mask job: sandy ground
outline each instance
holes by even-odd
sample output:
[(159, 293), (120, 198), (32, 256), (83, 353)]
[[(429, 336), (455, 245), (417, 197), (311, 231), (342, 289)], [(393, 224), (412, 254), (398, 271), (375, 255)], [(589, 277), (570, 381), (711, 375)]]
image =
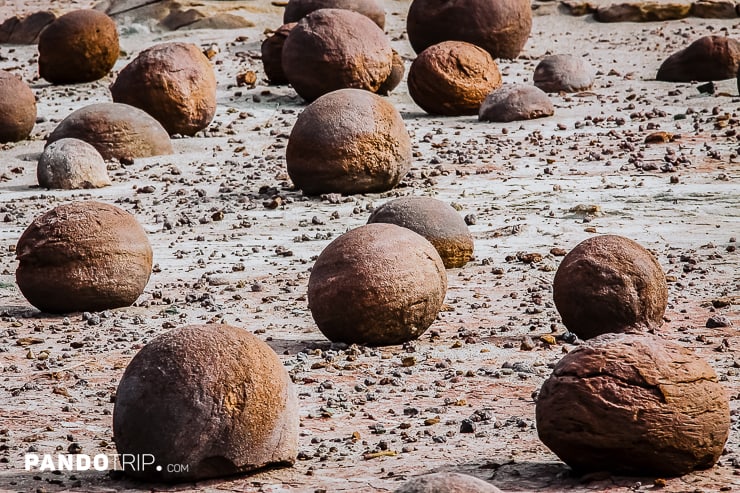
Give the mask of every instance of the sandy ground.
[[(548, 119), (506, 124), (479, 123), (475, 118), (429, 118), (412, 102), (403, 83), (389, 98), (403, 114), (414, 144), (415, 166), (400, 187), (390, 193), (347, 197), (307, 198), (292, 188), (285, 171), (284, 146), (302, 102), (289, 87), (267, 87), (258, 56), (263, 30), (279, 26), (282, 10), (263, 1), (248, 2), (257, 26), (246, 30), (152, 33), (144, 23), (122, 26), (122, 56), (110, 78), (88, 84), (54, 87), (37, 78), (35, 46), (0, 46), (0, 66), (27, 79), (38, 96), (40, 120), (29, 141), (0, 148), (0, 490), (5, 491), (335, 491), (393, 491), (406, 478), (428, 471), (451, 470), (473, 474), (507, 491), (651, 491), (656, 478), (628, 478), (599, 474), (577, 477), (536, 439), (533, 395), (570, 344), (545, 345), (538, 336), (565, 331), (552, 302), (551, 283), (560, 258), (549, 253), (553, 247), (569, 249), (593, 234), (615, 233), (631, 237), (653, 251), (669, 276), (669, 306), (661, 335), (695, 350), (712, 364), (726, 388), (732, 409), (732, 429), (725, 453), (715, 468), (667, 480), (663, 491), (740, 491), (739, 344), (740, 263), (734, 241), (740, 232), (740, 198), (735, 80), (719, 82), (716, 95), (701, 95), (694, 85), (658, 83), (653, 78), (664, 57), (704, 34), (739, 31), (736, 21), (690, 19), (656, 24), (605, 24), (558, 14), (553, 5), (544, 5), (549, 14), (535, 17), (530, 41), (519, 59), (499, 63), (505, 82), (529, 82), (538, 58), (561, 51), (586, 56), (600, 71), (593, 91), (553, 97), (557, 115)], [(254, 332), (277, 350), (296, 383), (302, 418), (299, 459), (294, 467), (237, 478), (170, 487), (137, 483), (103, 473), (50, 474), (22, 471), (25, 452), (54, 453), (76, 443), (88, 454), (114, 454), (111, 429), (112, 398), (127, 362), (149, 339), (173, 327), (201, 322), (227, 322)], [(448, 271), (449, 285), (445, 308), (428, 332), (408, 347), (348, 349), (328, 343), (314, 326), (306, 301), (308, 270), (329, 240), (366, 222), (370, 210), (391, 197), (409, 194), (428, 195), (456, 204), (463, 215), (474, 214), (475, 260), (462, 269)], [(46, 135), (73, 109), (111, 98), (107, 88), (117, 72), (143, 48), (164, 40), (185, 40), (216, 49), (219, 109), (211, 128), (193, 138), (174, 140), (175, 154), (110, 166), (114, 186), (94, 191), (48, 191), (37, 188), (34, 169)], [(137, 306), (102, 313), (86, 320), (80, 313), (58, 318), (41, 315), (26, 302), (14, 284), (16, 240), (34, 217), (63, 202), (101, 199), (133, 212), (148, 232), (155, 251), (156, 270)], [(392, 44), (409, 62), (414, 56), (403, 34), (408, 1), (385, 1)], [(2, 17), (47, 6), (37, 0), (0, 3)], [(645, 146), (644, 137), (656, 129), (682, 135), (671, 144)], [(255, 69), (260, 79), (255, 89), (235, 87), (236, 74)], [(476, 413), (486, 415), (474, 434), (459, 433), (460, 421)], [(704, 323), (713, 315), (727, 315), (735, 327), (707, 329)], [(543, 254), (542, 262), (527, 265), (515, 259), (518, 252)], [(600, 213), (591, 217), (575, 210), (580, 204), (598, 206)], [(666, 158), (681, 158), (672, 172), (660, 171)], [(50, 2), (59, 11), (90, 3)], [(270, 203), (279, 195), (284, 204), (271, 210)], [(408, 355), (416, 358), (413, 367), (401, 364)], [(520, 348), (531, 337), (534, 349)]]

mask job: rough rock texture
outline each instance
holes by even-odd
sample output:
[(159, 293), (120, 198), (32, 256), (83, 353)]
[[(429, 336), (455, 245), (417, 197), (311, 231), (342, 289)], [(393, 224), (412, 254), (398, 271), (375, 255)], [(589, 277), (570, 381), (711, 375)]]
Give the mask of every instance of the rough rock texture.
[(118, 58), (120, 50), (116, 23), (104, 13), (94, 10), (76, 10), (63, 15), (51, 23), (41, 32), (38, 43), (40, 76), (50, 82), (57, 84), (70, 84), (94, 81), (102, 78), (109, 73)]
[(345, 233), (330, 243), (322, 252), (314, 265), (309, 279), (308, 300), (313, 317), (322, 333), (333, 342), (355, 343), (379, 346), (399, 344), (417, 338), (426, 331), (438, 314), (446, 294), (447, 282), (444, 265), (433, 245), (421, 236), (408, 229), (391, 224), (376, 223), (365, 225)]
[(595, 70), (591, 64), (583, 58), (565, 54), (546, 56), (536, 66), (533, 78), (535, 86), (546, 92), (577, 92), (587, 90), (593, 86), (595, 77)]
[(374, 210), (367, 223), (390, 223), (407, 228), (419, 234), (432, 243), (442, 259), (446, 268), (456, 268), (464, 266), (472, 257), (474, 246), (473, 238), (461, 215), (451, 206), (447, 203), (430, 197), (414, 196), (395, 199), (385, 203)]
[(173, 150), (169, 136), (163, 127), (157, 121), (144, 111), (128, 105), (113, 103), (96, 103), (77, 110), (65, 118), (48, 137), (46, 145), (63, 138), (76, 138), (87, 142), (95, 147), (104, 159), (131, 160), (135, 158), (171, 154)]
[(496, 63), (484, 49), (466, 42), (456, 41), (446, 41), (425, 49), (414, 61), (409, 69), (408, 84), (409, 93), (416, 104), (429, 113), (449, 116), (464, 115), (476, 115), (486, 96), (501, 85), (501, 77)]
[(554, 115), (554, 106), (545, 92), (534, 86), (526, 84), (504, 84), (489, 94), (481, 105), (479, 111), (479, 120), (497, 122), (507, 122), (540, 118)]
[(558, 364), (543, 385), (536, 403), (537, 430), (541, 440), (566, 463), (579, 472), (608, 470), (613, 473), (648, 476), (676, 476), (711, 467), (719, 458), (729, 434), (730, 419), (728, 398), (714, 371), (709, 364), (684, 347), (648, 334), (607, 334), (591, 340), (567, 354)]
[(225, 12), (217, 13), (209, 15), (195, 8), (186, 9), (184, 10), (173, 6), (173, 8), (167, 16), (161, 20), (160, 25), (172, 30), (215, 29), (237, 29), (251, 27), (255, 24), (242, 16)]
[(691, 10), (691, 3), (679, 1), (647, 1), (635, 3), (629, 2), (603, 5), (598, 7), (595, 12), (595, 19), (600, 22), (645, 22), (662, 21), (682, 19), (688, 16)]
[(282, 53), (284, 44), (290, 31), (297, 23), (293, 22), (282, 25), (271, 35), (262, 42), (261, 49), (262, 61), (265, 73), (271, 84), (279, 85), (280, 84), (287, 84), (288, 80), (282, 68)]
[(657, 80), (675, 82), (708, 81), (730, 79), (736, 77), (740, 68), (740, 42), (726, 36), (705, 36), (691, 43), (688, 47), (669, 56), (661, 65), (656, 76)]
[(14, 142), (26, 139), (30, 134), (35, 124), (37, 113), (37, 107), (34, 93), (26, 83), (12, 73), (0, 69), (0, 142)]
[(143, 292), (152, 270), (152, 250), (144, 230), (134, 216), (114, 206), (94, 201), (86, 201), (61, 205), (36, 218), (20, 237), (16, 249), (17, 260), (16, 281), (25, 298), (39, 310), (50, 313), (66, 313), (88, 311), (99, 311), (132, 305)]
[(431, 46), (444, 41), (451, 40), (465, 41), (481, 47), (488, 51), (493, 58), (503, 58), (512, 59), (518, 56), (529, 37), (532, 21), (530, 2), (525, 0), (413, 0), (409, 10), (407, 20), (408, 39), (417, 54)]
[(399, 85), (403, 78), (405, 71), (405, 67), (404, 62), (396, 50), (392, 50), (392, 63), (391, 72), (387, 79), (380, 86), (377, 91), (378, 94), (387, 95)]
[(37, 169), (37, 177), (40, 187), (54, 189), (83, 189), (104, 187), (111, 184), (105, 162), (99, 152), (90, 144), (81, 140), (72, 138), (68, 138), (55, 141), (46, 147), (38, 162)]
[(381, 29), (385, 29), (385, 12), (382, 6), (375, 0), (290, 0), (285, 8), (283, 19), (283, 23), (297, 22), (311, 12), (320, 9), (329, 8), (350, 10), (361, 14), (369, 18)]
[(691, 8), (690, 15), (694, 17), (705, 18), (732, 19), (738, 16), (736, 8), (735, 2), (731, 0), (700, 0), (692, 3)]
[(379, 96), (359, 89), (342, 89), (322, 96), (307, 107), (299, 116), (291, 132), (286, 151), (287, 170), (296, 187), (301, 189), (304, 194), (339, 193), (350, 194), (386, 191), (397, 185), (411, 167), (411, 142), (401, 115), (392, 104)]
[(499, 489), (489, 483), (469, 475), (451, 472), (442, 472), (423, 475), (412, 479), (403, 484), (400, 488), (396, 489), (394, 493), (502, 493)]
[(281, 362), (271, 348), (246, 330), (223, 324), (187, 326), (170, 331), (152, 340), (132, 359), (123, 376), (118, 387), (113, 415), (113, 431), (118, 454), (153, 454), (158, 464), (184, 464), (189, 470), (181, 472), (157, 471), (156, 464), (140, 470), (126, 470), (127, 474), (140, 479), (156, 481), (192, 481), (250, 471), (270, 465), (290, 465), (296, 459), (299, 421), (297, 405), (291, 380)]
[(24, 16), (14, 16), (7, 19), (0, 25), (0, 43), (17, 44), (37, 44), (39, 39), (40, 32), (58, 17), (53, 13), (48, 11), (40, 11)]
[(341, 88), (356, 88), (376, 92), (391, 74), (393, 57), (390, 43), (381, 29), (368, 18), (358, 13), (349, 10), (335, 9), (321, 9), (308, 14), (292, 29), (284, 44), (282, 58), (282, 65), (286, 76), (298, 94), (309, 102), (324, 94)]
[(245, 8), (244, 2), (224, 2), (204, 0), (103, 0), (96, 4), (94, 8), (104, 12), (110, 16), (120, 25), (144, 24), (154, 29), (174, 30), (183, 29), (232, 29), (250, 27), (254, 25), (247, 17), (250, 9)]
[(554, 278), (553, 294), (556, 307), (568, 329), (584, 339), (611, 332), (620, 332), (660, 327), (667, 304), (668, 291), (665, 276), (661, 267), (651, 253), (634, 241), (624, 237), (613, 235), (604, 235), (590, 238), (581, 242), (563, 258)]

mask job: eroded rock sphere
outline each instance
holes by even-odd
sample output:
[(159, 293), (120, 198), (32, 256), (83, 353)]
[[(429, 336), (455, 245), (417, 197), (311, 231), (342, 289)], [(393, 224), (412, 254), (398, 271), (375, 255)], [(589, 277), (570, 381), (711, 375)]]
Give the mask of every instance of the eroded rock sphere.
[(595, 71), (590, 63), (583, 58), (565, 54), (546, 56), (536, 66), (533, 79), (535, 86), (548, 93), (567, 92), (577, 92), (587, 90), (593, 86), (595, 77)]
[(405, 65), (403, 60), (396, 50), (392, 50), (392, 63), (391, 72), (387, 79), (380, 86), (377, 91), (378, 94), (383, 95), (387, 95), (399, 85), (403, 78), (405, 71)]
[(46, 147), (37, 164), (37, 179), (41, 187), (52, 189), (79, 189), (98, 188), (110, 185), (111, 181), (108, 175), (106, 164), (99, 152), (91, 145), (81, 140), (72, 138), (68, 138), (55, 141)]
[(290, 0), (286, 6), (284, 11), (283, 22), (286, 23), (298, 21), (313, 11), (327, 8), (351, 10), (367, 17), (373, 21), (380, 29), (384, 29), (385, 25), (385, 12), (381, 5), (375, 0)]
[(311, 272), (308, 289), (308, 299), (311, 312), (318, 327), (327, 338), (334, 342), (354, 343), (378, 346), (399, 344), (417, 338), (426, 331), (436, 317), (446, 295), (447, 283), (444, 265), (433, 245), (413, 231), (393, 224), (376, 223), (362, 226), (343, 234), (328, 245), (319, 256)]
[(497, 122), (509, 122), (547, 117), (554, 114), (554, 106), (545, 92), (535, 86), (524, 84), (504, 84), (488, 95), (479, 108), (479, 120)]
[(19, 264), (16, 273), (17, 284), (28, 301), (41, 311), (51, 313), (66, 313), (88, 311), (99, 311), (132, 305), (142, 293), (152, 272), (152, 250), (144, 230), (134, 216), (114, 206), (94, 201), (86, 201), (61, 205), (35, 219), (21, 236), (16, 247), (16, 253)]
[(27, 84), (15, 75), (0, 69), (0, 143), (15, 142), (26, 139), (30, 134), (35, 124), (37, 113), (37, 107), (34, 93)]
[(669, 56), (661, 65), (656, 76), (657, 80), (673, 82), (712, 81), (736, 78), (740, 69), (740, 42), (730, 37), (724, 36), (705, 36), (695, 41), (685, 48)]
[(263, 65), (265, 73), (271, 84), (279, 85), (289, 83), (282, 67), (282, 54), (284, 42), (291, 30), (297, 23), (293, 22), (281, 26), (261, 44), (261, 52)]
[(394, 493), (501, 493), (501, 490), (487, 482), (469, 475), (451, 472), (441, 472), (428, 474), (414, 478), (403, 484), (400, 488), (396, 489)]

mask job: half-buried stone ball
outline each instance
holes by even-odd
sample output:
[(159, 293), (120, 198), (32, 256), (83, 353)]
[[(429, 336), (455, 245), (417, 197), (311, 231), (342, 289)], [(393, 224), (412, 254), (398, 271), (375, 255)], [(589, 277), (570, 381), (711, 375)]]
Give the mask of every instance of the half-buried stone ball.
[(67, 13), (56, 19), (41, 32), (38, 43), (39, 57), (39, 75), (48, 81), (57, 84), (70, 84), (94, 81), (102, 78), (110, 72), (118, 58), (120, 50), (116, 24), (109, 16), (97, 10), (78, 10)]
[(356, 88), (376, 92), (391, 74), (393, 59), (392, 48), (383, 31), (368, 18), (361, 14), (349, 10), (339, 9), (321, 9), (312, 12), (298, 22), (285, 41), (282, 54), (282, 66), (286, 76), (298, 94), (307, 101), (312, 101), (326, 93), (343, 88)]
[(326, 94), (312, 103), (299, 115), (290, 135), (286, 151), (287, 170), (295, 186), (308, 195), (327, 193), (340, 193), (349, 194), (387, 191), (397, 185), (411, 167), (411, 142), (402, 117), (392, 104), (379, 96), (359, 89), (343, 89)]
[(400, 344), (417, 338), (424, 333), (435, 319), (442, 305), (447, 290), (447, 280), (443, 262), (433, 245), (421, 236), (408, 229), (391, 224), (376, 223), (366, 225), (350, 231), (337, 238), (324, 249), (314, 265), (309, 279), (308, 298), (310, 309), (317, 326), (328, 339), (334, 342), (354, 343), (378, 346)]
[(501, 490), (487, 482), (469, 475), (451, 472), (443, 472), (427, 474), (410, 480), (403, 484), (400, 488), (396, 489), (394, 493), (501, 493)]
[(488, 95), (480, 107), (478, 116), (480, 121), (507, 122), (543, 118), (554, 114), (554, 106), (545, 92), (535, 86), (524, 84), (504, 84)]
[(35, 95), (28, 85), (15, 75), (0, 69), (0, 143), (21, 141), (29, 136), (35, 124), (37, 113)]
[(215, 73), (208, 59), (196, 45), (190, 43), (170, 42), (156, 45), (143, 51), (130, 63), (122, 69), (110, 90), (114, 101), (141, 108), (155, 118), (171, 134), (193, 135), (209, 125), (216, 113), (216, 80)]
[(544, 57), (536, 66), (533, 78), (535, 86), (548, 93), (567, 92), (577, 92), (589, 89), (594, 85), (595, 71), (590, 63), (583, 58), (570, 55), (561, 54)]
[(37, 164), (37, 179), (41, 187), (52, 189), (81, 189), (98, 188), (110, 185), (111, 183), (105, 162), (99, 152), (91, 145), (79, 139), (70, 138), (57, 140), (45, 148)]
[(16, 247), (16, 253), (19, 264), (16, 273), (17, 284), (27, 300), (41, 311), (51, 313), (65, 313), (103, 310), (129, 306), (142, 294), (152, 272), (152, 250), (144, 230), (134, 216), (114, 206), (93, 201), (61, 205), (35, 219), (21, 236)]
[(615, 235), (604, 235), (590, 238), (580, 243), (564, 257), (555, 275), (553, 290), (554, 302), (566, 327), (581, 338), (586, 339), (605, 333), (646, 330), (660, 327), (666, 309), (668, 293), (666, 279), (662, 268), (651, 253), (633, 240)]
[(261, 52), (263, 65), (265, 73), (271, 84), (279, 85), (280, 84), (287, 84), (288, 80), (282, 68), (282, 54), (284, 43), (290, 31), (296, 24), (295, 22), (285, 24), (279, 27), (272, 35), (265, 39), (261, 45)]
[(375, 0), (290, 0), (286, 6), (284, 11), (283, 22), (286, 23), (298, 21), (310, 13), (316, 10), (329, 8), (334, 9), (344, 9), (354, 11), (367, 17), (377, 24), (380, 29), (384, 29), (385, 25), (385, 12), (381, 5)]
[[(154, 339), (137, 354), (126, 369), (118, 387), (113, 415), (113, 433), (118, 453), (140, 457), (144, 454), (152, 454), (156, 463), (143, 468), (124, 468), (126, 473), (136, 478), (152, 481), (192, 481), (247, 472), (271, 465), (291, 465), (296, 459), (299, 421), (296, 401), (291, 381), (280, 360), (270, 347), (245, 330), (222, 324), (187, 326), (173, 330)], [(166, 468), (167, 463), (187, 466), (178, 471)]]
[(724, 36), (705, 36), (695, 41), (685, 48), (669, 56), (661, 65), (656, 76), (657, 80), (673, 82), (713, 81), (736, 78), (740, 69), (740, 42), (730, 37)]
[(723, 388), (709, 364), (684, 347), (649, 334), (607, 334), (588, 341), (568, 354), (558, 363), (540, 391), (536, 406), (537, 431), (542, 442), (577, 472), (608, 471), (618, 474), (649, 476), (676, 476), (711, 467), (720, 457), (729, 433), (730, 420), (728, 399)]
[(373, 211), (367, 223), (390, 223), (407, 228), (419, 234), (432, 243), (442, 259), (446, 268), (455, 268), (464, 266), (472, 257), (474, 245), (472, 236), (464, 220), (454, 208), (445, 202), (429, 197), (402, 197), (385, 203)]
[(469, 43), (458, 41), (447, 41), (432, 46), (423, 51), (413, 62), (409, 71), (408, 82), (409, 93), (414, 101), (427, 113), (449, 116), (468, 115), (477, 115), (481, 104), (488, 95), (502, 84), (497, 64), (485, 50)]

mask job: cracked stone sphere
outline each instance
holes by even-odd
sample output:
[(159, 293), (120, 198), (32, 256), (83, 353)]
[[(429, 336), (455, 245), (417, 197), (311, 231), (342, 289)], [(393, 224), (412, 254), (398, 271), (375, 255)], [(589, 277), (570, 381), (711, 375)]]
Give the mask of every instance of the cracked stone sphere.
[(428, 113), (447, 116), (470, 115), (477, 115), (481, 104), (489, 94), (501, 85), (501, 77), (496, 63), (485, 50), (469, 43), (457, 41), (446, 41), (430, 47), (423, 51), (414, 61), (409, 69), (408, 84), (409, 93), (415, 103)]
[(263, 65), (266, 76), (272, 85), (288, 84), (288, 80), (282, 68), (282, 54), (284, 43), (289, 33), (297, 23), (293, 22), (282, 25), (261, 43), (261, 52)]
[(118, 58), (120, 50), (116, 23), (112, 19), (102, 12), (95, 10), (76, 10), (63, 15), (55, 20), (41, 31), (38, 44), (39, 58), (39, 75), (44, 79), (55, 84), (69, 84), (89, 82), (101, 79), (110, 72)]
[(594, 85), (595, 71), (592, 65), (583, 58), (565, 54), (546, 56), (536, 66), (533, 78), (535, 86), (548, 93), (567, 92), (577, 92), (589, 89)]
[(216, 80), (215, 73), (208, 59), (196, 45), (189, 43), (169, 42), (156, 45), (141, 52), (135, 59), (122, 69), (110, 90), (114, 101), (131, 105), (142, 109), (159, 121), (169, 134), (179, 134), (191, 136), (210, 125), (216, 111)]
[[(113, 414), (113, 433), (118, 453), (151, 457), (153, 463), (143, 468), (123, 467), (126, 473), (138, 479), (170, 482), (193, 481), (253, 471), (267, 466), (292, 465), (297, 455), (299, 416), (292, 383), (284, 366), (271, 348), (246, 330), (223, 324), (185, 326), (158, 336), (141, 349), (128, 365), (118, 386)], [(178, 469), (165, 467), (172, 464), (183, 466)]]
[(400, 488), (396, 489), (394, 493), (501, 493), (501, 490), (487, 482), (469, 475), (452, 472), (441, 472), (428, 474), (414, 478), (403, 484)]
[(433, 245), (413, 231), (393, 224), (376, 223), (365, 225), (345, 233), (330, 243), (319, 256), (310, 274), (308, 290), (309, 307), (319, 329), (330, 341), (380, 346), (400, 344), (417, 338), (423, 334), (436, 318), (446, 294), (447, 280), (443, 262)]
[(507, 122), (543, 118), (554, 114), (554, 107), (547, 94), (537, 87), (526, 84), (504, 84), (488, 95), (480, 107), (478, 116), (480, 121)]
[(295, 186), (309, 196), (324, 193), (340, 193), (349, 194), (388, 191), (397, 185), (411, 167), (411, 142), (401, 115), (392, 104), (380, 96), (358, 89), (342, 89), (325, 95), (310, 104), (298, 117), (290, 135), (286, 151), (287, 171)]
[(91, 145), (79, 139), (68, 138), (55, 141), (45, 148), (37, 164), (37, 179), (41, 187), (52, 189), (85, 189), (105, 187), (111, 184), (106, 164), (99, 152)]
[(90, 312), (129, 306), (142, 294), (152, 272), (152, 249), (144, 230), (133, 215), (115, 206), (94, 201), (85, 201), (61, 205), (36, 218), (21, 235), (16, 247), (16, 254), (19, 265), (16, 271), (16, 281), (22, 293), (31, 304), (43, 312), (54, 313)]
[(27, 139), (36, 123), (37, 109), (35, 95), (28, 85), (17, 76), (4, 70), (0, 70), (0, 143), (15, 142)]
[(354, 11), (367, 17), (373, 21), (380, 29), (384, 29), (385, 25), (385, 12), (382, 6), (375, 0), (290, 0), (284, 10), (283, 23), (296, 22), (315, 10), (331, 8), (332, 9), (344, 9)]
[(374, 210), (367, 223), (390, 223), (407, 228), (419, 234), (428, 240), (435, 248), (441, 257), (446, 268), (456, 268), (464, 266), (472, 257), (474, 246), (473, 238), (462, 216), (450, 205), (445, 202), (429, 197), (414, 196), (395, 199), (385, 203)]
[(514, 59), (518, 56), (529, 37), (532, 23), (532, 15), (530, 2), (526, 0), (412, 0), (407, 17), (407, 29), (409, 41), (416, 53), (420, 53), (432, 45), (449, 40), (463, 41), (477, 45), (486, 50), (494, 58)]
[(727, 36), (706, 36), (698, 39), (685, 48), (674, 53), (664, 60), (657, 73), (656, 79), (660, 81), (679, 82), (706, 81), (715, 81), (736, 78), (740, 69), (740, 41)]
[(713, 467), (721, 454), (729, 433), (730, 420), (728, 399), (711, 366), (688, 349), (650, 334), (606, 334), (590, 340), (563, 357), (543, 385), (536, 402), (536, 424), (539, 437), (557, 456), (579, 473), (606, 470), (616, 474), (647, 476), (679, 476), (695, 470)]
[(564, 257), (555, 275), (553, 290), (554, 302), (563, 322), (568, 329), (584, 340), (604, 333), (652, 329), (660, 326), (667, 306), (668, 291), (665, 275), (660, 265), (651, 253), (633, 240), (615, 235), (603, 235), (590, 238), (580, 243)]

